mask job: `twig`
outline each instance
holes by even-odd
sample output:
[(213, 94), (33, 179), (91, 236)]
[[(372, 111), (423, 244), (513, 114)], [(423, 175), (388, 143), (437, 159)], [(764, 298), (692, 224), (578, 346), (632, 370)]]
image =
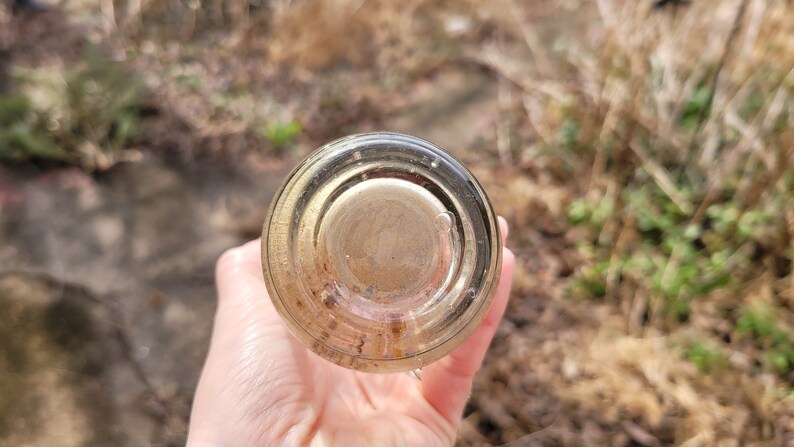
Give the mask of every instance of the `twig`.
[(723, 50), (717, 65), (709, 90), (708, 102), (701, 110), (697, 121), (697, 125), (690, 141), (688, 153), (692, 153), (703, 125), (706, 119), (706, 115), (713, 105), (715, 95), (721, 79), (721, 75), (728, 59), (731, 49), (740, 29), (741, 23), (747, 8), (748, 0), (740, 0), (736, 15), (734, 17), (733, 24), (724, 45)]
[[(784, 210), (790, 242), (789, 243), (791, 249), (794, 250), (794, 206), (789, 202)], [(793, 265), (789, 273), (790, 293), (787, 294), (787, 299), (789, 302), (790, 307), (794, 307), (794, 267)], [(780, 181), (779, 184), (779, 189), (781, 192), (785, 192), (785, 188)]]
[(551, 62), (537, 35), (521, 18), (519, 9), (516, 5), (514, 0), (510, 0), (509, 4), (512, 14), (515, 18), (516, 23), (532, 55), (539, 72), (545, 76), (550, 76), (553, 72)]
[(621, 140), (625, 144), (636, 154), (642, 163), (644, 168), (648, 172), (659, 187), (671, 200), (679, 209), (683, 213), (687, 215), (691, 214), (693, 210), (693, 206), (676, 187), (674, 182), (670, 178), (666, 169), (665, 169), (649, 156), (646, 151), (637, 144), (636, 141), (630, 141), (623, 139), (615, 128), (614, 132)]
[[(480, 51), (469, 52), (465, 55), (466, 59), (492, 71), (502, 76), (523, 90), (529, 93), (535, 94), (539, 93), (563, 103), (568, 102), (569, 91), (572, 91), (572, 87), (567, 89), (561, 87), (562, 82), (546, 81), (540, 81), (518, 74), (517, 70), (513, 70), (505, 66), (505, 64), (490, 54), (484, 54)], [(496, 49), (489, 53), (499, 52)]]
[(115, 8), (112, 0), (102, 0), (100, 3), (100, 8), (104, 17), (106, 21), (107, 31), (112, 32), (116, 30), (117, 26), (115, 18)]
[(550, 146), (553, 142), (554, 134), (547, 134), (546, 130), (535, 120), (535, 108), (533, 104), (531, 104), (532, 98), (527, 94), (525, 94), (522, 99), (522, 103), (526, 113), (529, 123), (543, 142), (545, 144)]
[(788, 90), (785, 85), (794, 77), (794, 69), (792, 69), (779, 85), (776, 93), (766, 106), (766, 113), (762, 116), (760, 112), (747, 128), (728, 159), (721, 166), (721, 170), (714, 171), (709, 175), (708, 188), (704, 198), (692, 218), (692, 223), (699, 224), (704, 219), (706, 209), (713, 203), (726, 179), (725, 173), (732, 171), (740, 159), (740, 155), (748, 149), (755, 140), (751, 136), (763, 131), (768, 131), (782, 112), (788, 95)]
[(505, 119), (511, 102), (511, 94), (509, 82), (501, 76), (498, 80), (498, 101), (499, 111), (502, 117), (497, 124), (497, 146), (500, 160), (503, 165), (508, 166), (512, 165), (513, 161), (511, 150), (510, 125), (508, 119)]

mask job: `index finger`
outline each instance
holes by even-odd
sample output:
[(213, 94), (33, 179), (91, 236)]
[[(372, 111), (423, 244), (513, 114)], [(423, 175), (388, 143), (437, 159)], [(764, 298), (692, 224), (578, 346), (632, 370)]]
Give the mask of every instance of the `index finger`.
[[(505, 311), (511, 287), (515, 265), (515, 257), (511, 250), (504, 246), (500, 281), (491, 307), (481, 326), (461, 345), (444, 358), (423, 368), (422, 381), (422, 392), (426, 400), (443, 416), (454, 425), (457, 424), (471, 390), (473, 377), (480, 367), (486, 352)], [(500, 226), (503, 236), (503, 244), (507, 236), (507, 225), (500, 217)]]

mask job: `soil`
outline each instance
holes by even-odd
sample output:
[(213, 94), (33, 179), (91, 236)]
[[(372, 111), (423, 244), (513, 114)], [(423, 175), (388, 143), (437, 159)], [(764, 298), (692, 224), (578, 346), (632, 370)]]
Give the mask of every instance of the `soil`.
[[(0, 167), (0, 436), (0, 447), (66, 445), (184, 446), (191, 400), (206, 351), (215, 307), (214, 262), (223, 251), (258, 236), (270, 198), (287, 173), (310, 150), (347, 133), (380, 129), (410, 133), (444, 146), (469, 165), (512, 230), (508, 245), (516, 253), (518, 266), (511, 301), (481, 371), (477, 375), (458, 439), (459, 446), (503, 445), (520, 446), (589, 445), (636, 446), (687, 445), (794, 445), (794, 418), (788, 410), (792, 402), (776, 396), (776, 380), (770, 374), (707, 376), (681, 358), (674, 341), (651, 329), (633, 333), (618, 304), (600, 301), (575, 301), (566, 295), (568, 279), (582, 262), (575, 247), (578, 234), (567, 223), (565, 210), (574, 190), (546, 169), (518, 156), (519, 139), (499, 130), (511, 115), (505, 104), (505, 81), (469, 57), (422, 61), (429, 67), (398, 79), (358, 73), (356, 57), (342, 61), (336, 70), (321, 66), (316, 73), (287, 58), (292, 70), (276, 69), (256, 57), (256, 46), (217, 49), (210, 32), (199, 46), (173, 39), (125, 62), (125, 67), (147, 74), (155, 95), (142, 114), (142, 130), (130, 149), (136, 160), (120, 162), (107, 171), (90, 173), (73, 167), (29, 162)], [(87, 41), (115, 56), (123, 50), (123, 38), (113, 40), (105, 13), (78, 1), (42, 14), (17, 17), (0, 10), (0, 91), (13, 91), (12, 69), (55, 67), (78, 60)], [(287, 150), (261, 139), (238, 110), (283, 108), (304, 126)], [(202, 87), (185, 88), (164, 79), (169, 72), (164, 66), (200, 75)], [(547, 8), (538, 7), (541, 38), (558, 34)], [(737, 351), (729, 361), (738, 372), (751, 371), (751, 361)], [(251, 94), (242, 99), (218, 95), (248, 85)], [(209, 105), (213, 99), (233, 103), (222, 113)]]

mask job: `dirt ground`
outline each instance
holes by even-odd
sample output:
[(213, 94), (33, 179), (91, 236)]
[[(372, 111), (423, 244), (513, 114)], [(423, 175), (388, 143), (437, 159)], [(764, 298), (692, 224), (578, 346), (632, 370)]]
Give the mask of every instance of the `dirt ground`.
[[(579, 182), (559, 176), (559, 160), (523, 149), (534, 138), (516, 118), (521, 88), (496, 62), (510, 55), (542, 68), (561, 46), (588, 36), (594, 8), (577, 1), (503, 8), (462, 1), (431, 7), (419, 0), (397, 6), (382, 2), (337, 2), (344, 21), (335, 20), (336, 9), (311, 2), (212, 3), (198, 9), (187, 2), (98, 2), (70, 0), (39, 14), (0, 12), (0, 93), (15, 90), (26, 72), (58, 73), (81, 61), (86, 47), (96, 46), (115, 63), (143, 78), (149, 93), (141, 113), (140, 130), (123, 149), (77, 168), (58, 163), (22, 161), (0, 167), (0, 307), (0, 379), (0, 446), (183, 445), (192, 395), (206, 350), (214, 307), (213, 264), (222, 250), (257, 236), (271, 195), (292, 166), (317, 146), (345, 134), (381, 129), (415, 134), (445, 147), (465, 161), (481, 181), (497, 211), (511, 223), (510, 246), (518, 256), (517, 277), (508, 310), (475, 383), (457, 443), (461, 446), (529, 446), (794, 445), (794, 377), (759, 369), (751, 352), (726, 342), (728, 368), (706, 375), (683, 356), (681, 348), (694, 332), (715, 330), (717, 316), (739, 291), (718, 291), (692, 304), (691, 321), (674, 329), (636, 324), (643, 317), (620, 301), (575, 299), (570, 293), (571, 278), (587, 261), (576, 248), (583, 236), (569, 221), (567, 205), (582, 194)], [(499, 26), (515, 14), (532, 29), (514, 46)], [(268, 123), (300, 122), (300, 131), (283, 143), (266, 131)]]

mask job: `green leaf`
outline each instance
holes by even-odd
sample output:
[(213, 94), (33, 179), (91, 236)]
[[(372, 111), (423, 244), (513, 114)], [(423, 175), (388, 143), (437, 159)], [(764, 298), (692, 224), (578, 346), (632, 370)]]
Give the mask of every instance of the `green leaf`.
[(290, 143), (294, 138), (302, 129), (300, 123), (294, 120), (287, 122), (275, 122), (271, 123), (267, 126), (260, 128), (259, 133), (272, 144), (276, 147), (283, 147)]
[(38, 158), (65, 161), (72, 159), (71, 154), (60, 147), (45, 134), (37, 133), (23, 123), (17, 123), (10, 128), (8, 141), (11, 147), (17, 147), (16, 153), (12, 154), (12, 158), (23, 159)]
[(30, 110), (30, 101), (25, 96), (19, 95), (14, 95), (12, 96), (0, 96), (0, 126), (9, 126), (24, 121)]
[(683, 114), (681, 120), (681, 127), (687, 130), (693, 130), (698, 124), (700, 119), (707, 117), (710, 112), (711, 104), (711, 91), (704, 85), (697, 88), (684, 106)]
[(778, 370), (781, 372), (788, 372), (791, 366), (791, 360), (785, 353), (779, 352), (772, 352), (769, 356), (770, 363)]
[(573, 201), (569, 206), (568, 211), (568, 215), (570, 222), (574, 224), (578, 224), (582, 223), (588, 219), (589, 213), (589, 208), (585, 200), (580, 198)]

